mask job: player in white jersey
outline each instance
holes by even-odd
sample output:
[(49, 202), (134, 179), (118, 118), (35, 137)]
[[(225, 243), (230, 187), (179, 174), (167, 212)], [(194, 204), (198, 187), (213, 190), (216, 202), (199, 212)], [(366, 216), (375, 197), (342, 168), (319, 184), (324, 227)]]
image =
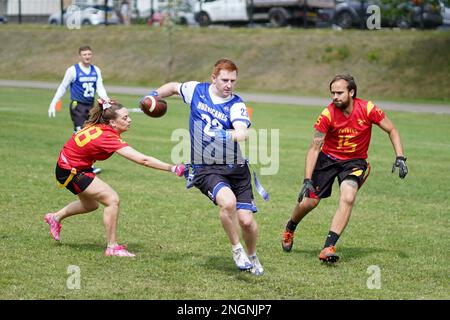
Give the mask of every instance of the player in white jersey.
[[(220, 207), (220, 220), (232, 246), (233, 259), (240, 270), (249, 270), (256, 275), (262, 275), (264, 270), (256, 254), (256, 245), (258, 233), (258, 227), (253, 215), (257, 210), (254, 204), (250, 173), (247, 163), (241, 154), (238, 142), (247, 140), (250, 123), (245, 103), (233, 91), (237, 79), (238, 69), (233, 61), (226, 59), (220, 59), (215, 64), (211, 78), (211, 83), (201, 83), (193, 81), (183, 83), (173, 82), (166, 83), (150, 94), (164, 98), (177, 94), (182, 96), (184, 102), (190, 106), (191, 165), (194, 173), (193, 185)], [(242, 229), (243, 237), (247, 250), (245, 251), (240, 241), (240, 229)]]
[[(63, 80), (59, 86), (51, 103), (48, 110), (49, 117), (55, 117), (56, 104), (65, 94), (68, 87), (70, 86), (71, 100), (69, 109), (74, 128), (75, 133), (81, 130), (85, 122), (89, 117), (89, 112), (94, 105), (96, 92), (104, 101), (109, 101), (106, 91), (104, 87), (100, 68), (92, 64), (92, 49), (88, 46), (83, 46), (79, 48), (79, 55), (80, 59), (79, 63), (73, 65), (67, 69)], [(94, 173), (100, 173), (101, 168), (93, 168)]]

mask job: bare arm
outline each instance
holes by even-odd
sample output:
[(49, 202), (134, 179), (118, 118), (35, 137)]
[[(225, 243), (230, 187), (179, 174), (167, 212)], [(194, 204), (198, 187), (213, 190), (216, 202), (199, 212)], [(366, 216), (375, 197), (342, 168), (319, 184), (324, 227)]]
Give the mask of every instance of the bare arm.
[(164, 98), (171, 96), (176, 94), (177, 96), (179, 94), (178, 90), (179, 90), (181, 83), (177, 82), (170, 82), (163, 85), (156, 90), (158, 94), (159, 97)]
[(319, 153), (324, 142), (325, 137), (325, 133), (323, 133), (317, 130), (315, 130), (313, 140), (307, 152), (306, 158), (305, 161), (305, 173), (304, 178), (307, 179), (311, 179), (314, 168), (316, 164)]
[(400, 136), (398, 131), (390, 120), (386, 115), (385, 118), (377, 125), (388, 134), (394, 149), (396, 156), (403, 156), (403, 149)]
[(127, 159), (142, 165), (152, 168), (164, 171), (168, 171), (171, 172), (172, 165), (161, 161), (153, 157), (145, 155), (136, 150), (129, 146), (128, 146), (115, 151), (120, 155)]

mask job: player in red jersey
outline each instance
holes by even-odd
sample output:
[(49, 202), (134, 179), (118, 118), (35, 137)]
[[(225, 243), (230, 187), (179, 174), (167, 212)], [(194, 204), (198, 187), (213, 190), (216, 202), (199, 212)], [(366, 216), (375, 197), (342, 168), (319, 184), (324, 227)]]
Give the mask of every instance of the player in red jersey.
[(135, 257), (124, 246), (117, 243), (117, 227), (119, 211), (119, 196), (115, 191), (92, 172), (92, 166), (95, 161), (107, 159), (116, 153), (130, 160), (147, 167), (175, 173), (179, 176), (184, 176), (184, 165), (171, 165), (155, 158), (138, 152), (121, 139), (121, 134), (130, 128), (131, 121), (127, 108), (117, 102), (111, 101), (105, 103), (101, 102), (90, 110), (90, 116), (82, 130), (74, 134), (66, 143), (60, 153), (56, 167), (56, 178), (61, 187), (65, 187), (78, 196), (79, 200), (73, 202), (56, 212), (46, 214), (44, 219), (50, 226), (50, 233), (54, 240), (59, 241), (61, 225), (62, 220), (71, 216), (90, 212), (96, 210), (100, 204), (104, 205), (104, 221), (108, 245), (105, 251), (105, 256), (116, 256)]
[(335, 262), (339, 259), (335, 252), (336, 243), (348, 223), (357, 192), (367, 178), (370, 168), (367, 161), (367, 153), (371, 137), (372, 124), (376, 124), (389, 135), (396, 155), (396, 160), (392, 169), (399, 168), (399, 177), (403, 179), (408, 172), (400, 136), (397, 130), (382, 110), (377, 107), (370, 101), (366, 101), (356, 98), (357, 88), (354, 78), (346, 73), (335, 76), (329, 85), (333, 101), (321, 114), (314, 126), (315, 131), (313, 140), (306, 155), (304, 182), (298, 198), (298, 202), (287, 225), (282, 237), (282, 247), (284, 251), (291, 251), (293, 244), (294, 233), (298, 223), (312, 210), (317, 206), (322, 198), (328, 198), (331, 194), (333, 182), (337, 176), (340, 187), (340, 195), (338, 208), (332, 220), (330, 229), (326, 239), (324, 247), (319, 256), (320, 261)]

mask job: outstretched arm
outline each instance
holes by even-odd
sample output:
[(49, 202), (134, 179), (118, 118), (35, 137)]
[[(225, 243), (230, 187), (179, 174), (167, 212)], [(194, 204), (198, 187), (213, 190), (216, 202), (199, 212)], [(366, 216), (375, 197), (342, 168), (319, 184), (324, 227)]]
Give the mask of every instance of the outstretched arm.
[(144, 166), (164, 171), (171, 171), (172, 165), (161, 161), (153, 157), (145, 155), (131, 147), (128, 146), (115, 151), (120, 155), (127, 159)]
[(178, 90), (179, 90), (181, 83), (177, 82), (170, 82), (163, 85), (156, 90), (155, 90), (157, 94), (160, 98), (165, 98), (176, 94), (177, 95), (179, 94)]

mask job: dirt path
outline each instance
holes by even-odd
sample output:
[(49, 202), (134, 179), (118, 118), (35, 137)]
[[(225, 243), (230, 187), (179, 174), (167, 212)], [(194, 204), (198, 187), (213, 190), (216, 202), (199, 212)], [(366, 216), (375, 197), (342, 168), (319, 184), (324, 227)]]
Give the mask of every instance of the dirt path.
[[(274, 103), (298, 105), (316, 106), (324, 108), (329, 104), (330, 100), (326, 98), (312, 97), (290, 96), (282, 95), (236, 92), (242, 97), (244, 101), (267, 103)], [(376, 101), (376, 103), (381, 109), (399, 111), (425, 113), (450, 114), (450, 105), (440, 104), (431, 104), (407, 103), (383, 101)], [(52, 89), (55, 93), (59, 83), (35, 81), (9, 80), (0, 80), (0, 87), (32, 88), (45, 89)], [(113, 94), (128, 94), (135, 95), (139, 97), (150, 91), (150, 88), (139, 87), (111, 86), (107, 85), (106, 88), (108, 93)]]

